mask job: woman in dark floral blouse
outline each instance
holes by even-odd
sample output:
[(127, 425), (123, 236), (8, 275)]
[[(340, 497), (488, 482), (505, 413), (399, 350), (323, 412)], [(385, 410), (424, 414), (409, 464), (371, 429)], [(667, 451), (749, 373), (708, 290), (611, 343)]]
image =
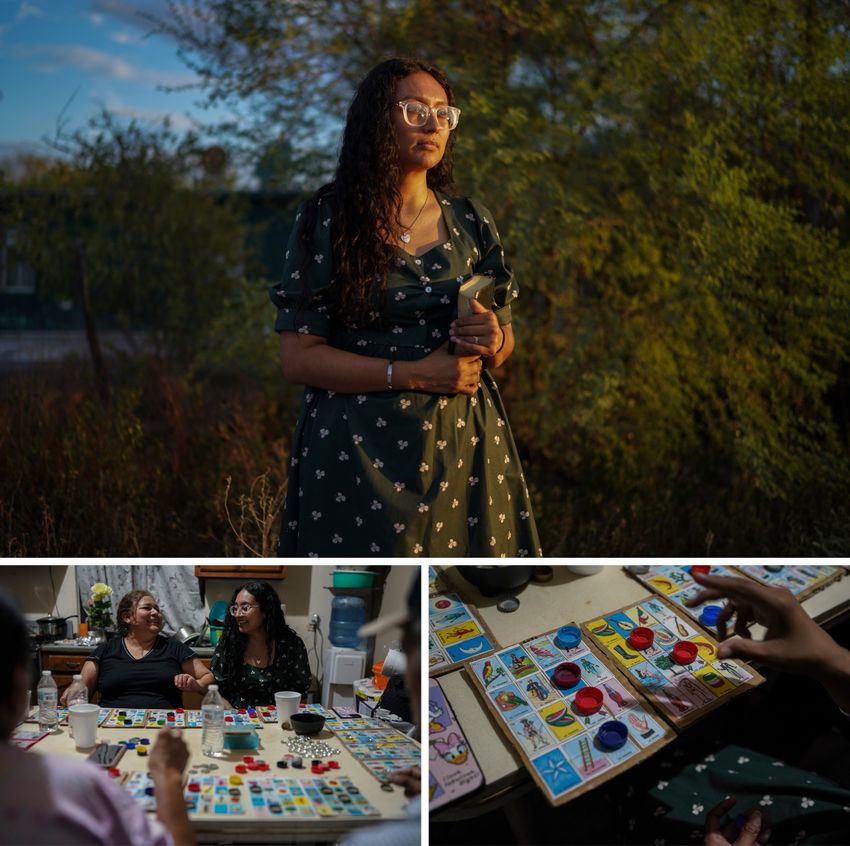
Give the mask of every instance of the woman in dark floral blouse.
[(211, 667), (223, 696), (233, 708), (247, 708), (274, 704), (274, 693), (278, 691), (297, 691), (305, 695), (310, 686), (311, 672), (305, 645), (293, 629), (287, 625), (277, 592), (266, 581), (253, 581), (245, 584), (234, 593), (222, 636), (216, 648)]

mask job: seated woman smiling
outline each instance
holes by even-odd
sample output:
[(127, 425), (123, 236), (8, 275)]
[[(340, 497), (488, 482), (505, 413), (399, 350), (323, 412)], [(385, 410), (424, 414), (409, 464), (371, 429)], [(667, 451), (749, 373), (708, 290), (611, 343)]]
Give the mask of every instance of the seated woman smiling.
[[(100, 645), (84, 663), (81, 674), (91, 697), (96, 690), (100, 693), (100, 704), (105, 707), (165, 709), (182, 707), (182, 691), (205, 692), (214, 679), (212, 674), (187, 645), (160, 635), (163, 619), (155, 599), (146, 591), (134, 590), (123, 596), (117, 607), (118, 631), (120, 636)], [(68, 690), (61, 699), (64, 705)]]
[(278, 691), (295, 691), (306, 695), (311, 683), (311, 672), (306, 649), (302, 640), (286, 622), (279, 597), (273, 587), (265, 581), (252, 581), (244, 585), (233, 594), (229, 615), (212, 661), (212, 669), (226, 703), (235, 708), (255, 707), (275, 703), (274, 693)]

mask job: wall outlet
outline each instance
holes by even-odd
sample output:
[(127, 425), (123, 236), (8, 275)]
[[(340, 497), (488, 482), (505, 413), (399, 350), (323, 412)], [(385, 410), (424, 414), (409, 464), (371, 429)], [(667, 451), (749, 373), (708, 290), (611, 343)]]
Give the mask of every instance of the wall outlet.
[(314, 613), (310, 615), (307, 627), (309, 631), (314, 632), (318, 627), (320, 622), (320, 618), (318, 614)]

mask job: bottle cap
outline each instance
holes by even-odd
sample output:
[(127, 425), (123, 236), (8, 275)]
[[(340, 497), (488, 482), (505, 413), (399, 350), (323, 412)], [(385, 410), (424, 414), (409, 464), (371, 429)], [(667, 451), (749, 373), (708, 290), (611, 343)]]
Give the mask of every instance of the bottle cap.
[(697, 656), (698, 652), (698, 648), (695, 644), (688, 641), (679, 641), (674, 646), (672, 650), (672, 659), (677, 663), (681, 665), (686, 665), (692, 663)]
[(630, 646), (636, 650), (644, 650), (649, 648), (654, 643), (654, 631), (647, 627), (635, 627), (629, 634), (628, 641)]
[(702, 610), (700, 616), (700, 622), (707, 626), (714, 626), (722, 610), (722, 606), (712, 605), (707, 605)]
[(578, 627), (571, 625), (566, 625), (559, 629), (555, 637), (555, 645), (562, 649), (568, 650), (576, 648), (582, 641), (581, 631)]
[(216, 684), (211, 684), (207, 687), (208, 692), (213, 691), (218, 691), (220, 687)]
[(577, 664), (570, 662), (565, 662), (557, 665), (553, 673), (552, 680), (557, 687), (563, 689), (570, 689), (579, 683), (581, 679), (581, 669)]
[(586, 717), (596, 713), (601, 709), (603, 698), (602, 691), (595, 687), (586, 687), (579, 690), (576, 694), (574, 701), (575, 710)]
[(693, 565), (688, 568), (690, 573), (697, 573), (708, 574), (710, 571), (710, 565)]
[(603, 723), (599, 728), (596, 737), (598, 744), (605, 750), (610, 751), (614, 751), (622, 747), (626, 742), (628, 735), (628, 729), (626, 725), (619, 721), (613, 720)]
[(52, 674), (50, 670), (43, 670), (42, 672), (42, 676), (49, 676)]

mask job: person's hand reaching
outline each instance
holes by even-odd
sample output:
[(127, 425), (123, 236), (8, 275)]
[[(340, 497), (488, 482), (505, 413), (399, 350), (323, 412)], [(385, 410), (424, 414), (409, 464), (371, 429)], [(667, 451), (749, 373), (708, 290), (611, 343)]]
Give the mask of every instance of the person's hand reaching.
[(706, 820), (705, 836), (704, 840), (705, 846), (753, 846), (757, 844), (764, 846), (769, 842), (770, 831), (769, 822), (758, 809), (750, 809), (744, 816), (743, 825), (739, 827), (735, 821), (729, 821), (724, 824), (723, 819), (736, 803), (736, 797), (728, 797), (707, 813)]

